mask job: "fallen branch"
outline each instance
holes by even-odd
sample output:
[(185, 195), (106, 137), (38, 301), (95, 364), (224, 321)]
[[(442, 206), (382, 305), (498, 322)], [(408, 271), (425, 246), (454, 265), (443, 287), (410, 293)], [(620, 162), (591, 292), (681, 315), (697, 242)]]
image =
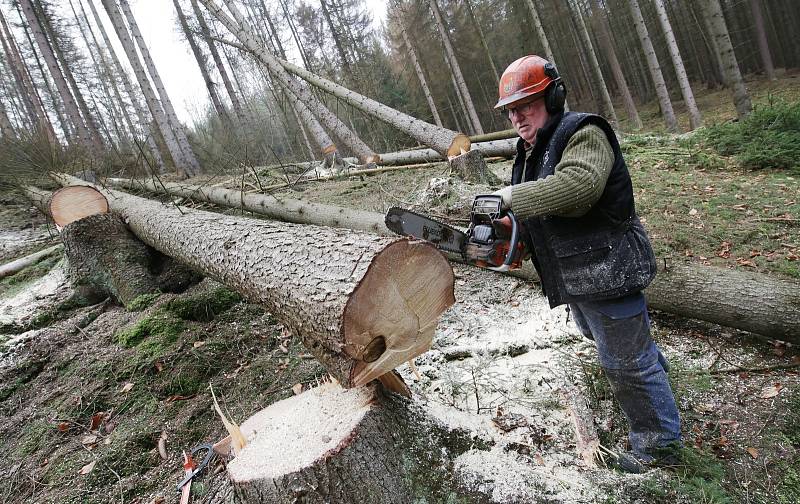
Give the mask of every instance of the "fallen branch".
[(0, 278), (4, 278), (15, 274), (39, 262), (44, 259), (62, 251), (64, 246), (61, 244), (57, 244), (40, 251), (33, 253), (0, 266)]

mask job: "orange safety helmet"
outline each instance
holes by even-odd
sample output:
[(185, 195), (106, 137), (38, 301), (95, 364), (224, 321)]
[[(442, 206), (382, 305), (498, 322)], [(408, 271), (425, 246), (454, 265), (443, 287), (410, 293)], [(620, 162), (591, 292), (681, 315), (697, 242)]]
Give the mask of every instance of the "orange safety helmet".
[(502, 75), (499, 85), (499, 100), (494, 107), (504, 109), (509, 105), (546, 92), (545, 98), (548, 112), (554, 113), (563, 109), (566, 95), (566, 89), (554, 65), (543, 58), (535, 55), (530, 55), (519, 58), (509, 65)]

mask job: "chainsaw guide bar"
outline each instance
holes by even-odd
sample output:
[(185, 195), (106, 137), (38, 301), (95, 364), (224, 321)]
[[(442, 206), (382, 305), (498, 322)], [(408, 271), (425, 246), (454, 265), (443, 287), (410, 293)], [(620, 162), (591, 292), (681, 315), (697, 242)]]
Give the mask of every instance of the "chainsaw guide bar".
[(400, 235), (412, 237), (430, 242), (441, 250), (463, 255), (468, 239), (466, 233), (447, 224), (439, 222), (431, 218), (400, 207), (391, 207), (385, 217), (385, 223), (388, 229)]

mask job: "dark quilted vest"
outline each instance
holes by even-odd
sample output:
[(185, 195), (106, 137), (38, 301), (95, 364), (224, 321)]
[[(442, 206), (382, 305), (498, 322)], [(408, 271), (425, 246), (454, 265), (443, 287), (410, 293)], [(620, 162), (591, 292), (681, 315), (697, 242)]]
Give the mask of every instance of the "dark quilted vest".
[(553, 175), (571, 136), (584, 125), (593, 124), (604, 130), (614, 152), (615, 160), (601, 197), (586, 214), (580, 217), (541, 216), (528, 219), (524, 222), (527, 232), (528, 245), (532, 247), (534, 264), (541, 279), (543, 289), (552, 307), (571, 302), (617, 298), (644, 289), (654, 278), (656, 271), (654, 254), (645, 231), (636, 214), (631, 179), (614, 132), (606, 120), (597, 115), (569, 112), (555, 117), (538, 132), (534, 150), (526, 161), (524, 142), (519, 140), (512, 175), (512, 184), (541, 179)]

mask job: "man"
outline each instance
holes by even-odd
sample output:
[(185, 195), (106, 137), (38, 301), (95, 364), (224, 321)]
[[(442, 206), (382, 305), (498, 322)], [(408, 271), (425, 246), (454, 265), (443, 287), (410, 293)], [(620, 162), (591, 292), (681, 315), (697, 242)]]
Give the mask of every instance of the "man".
[(655, 259), (646, 233), (636, 214), (631, 180), (614, 132), (606, 120), (596, 115), (564, 111), (566, 88), (552, 64), (537, 56), (526, 56), (511, 63), (501, 78), (497, 107), (504, 110), (520, 137), (512, 173), (512, 185), (499, 191), (504, 209), (511, 209), (527, 230), (526, 237), (544, 291), (552, 308), (567, 303), (580, 332), (596, 342), (600, 362), (629, 423), (631, 452), (621, 455), (618, 464), (622, 470), (641, 473), (648, 465), (667, 462), (663, 456), (680, 443), (680, 419), (666, 373), (666, 361), (650, 337), (649, 320), (642, 291), (656, 275)]

